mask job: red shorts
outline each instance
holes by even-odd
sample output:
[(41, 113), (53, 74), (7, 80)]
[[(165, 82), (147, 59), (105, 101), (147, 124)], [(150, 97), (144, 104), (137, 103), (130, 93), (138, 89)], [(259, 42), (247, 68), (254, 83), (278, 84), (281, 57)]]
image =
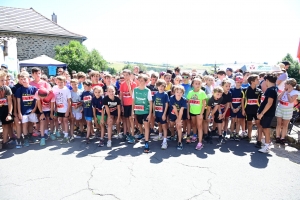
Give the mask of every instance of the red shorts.
[(226, 118), (230, 117), (230, 109), (228, 109), (226, 113), (225, 118)]

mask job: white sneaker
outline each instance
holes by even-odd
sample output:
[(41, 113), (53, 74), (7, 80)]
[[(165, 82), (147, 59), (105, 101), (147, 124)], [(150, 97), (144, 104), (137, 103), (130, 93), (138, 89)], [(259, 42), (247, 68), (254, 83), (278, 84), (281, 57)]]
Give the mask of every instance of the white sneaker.
[(269, 153), (270, 152), (269, 145), (267, 145), (263, 146), (261, 149), (257, 150), (262, 153)]
[(163, 142), (162, 145), (161, 149), (162, 148), (163, 149), (167, 149), (168, 144), (166, 143), (168, 142)]
[(138, 139), (139, 135), (140, 134), (135, 134), (134, 138), (135, 136), (135, 139)]
[(112, 142), (113, 141), (109, 140), (107, 142), (107, 147), (111, 147), (112, 146)]
[(249, 135), (245, 132), (242, 132), (241, 136), (243, 137), (247, 137)]

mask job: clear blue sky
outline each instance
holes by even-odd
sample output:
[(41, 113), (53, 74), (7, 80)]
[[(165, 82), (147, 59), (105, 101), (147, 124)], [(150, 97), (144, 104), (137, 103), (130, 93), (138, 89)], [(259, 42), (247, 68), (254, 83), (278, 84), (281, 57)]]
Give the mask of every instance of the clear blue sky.
[(287, 53), (291, 53), (295, 59), (300, 37), (300, 0), (184, 0), (180, 1), (174, 0), (91, 0), (0, 0), (0, 6), (6, 6), (24, 8), (33, 8), (50, 19), (53, 12), (58, 15), (58, 24), (71, 31), (85, 36), (89, 39), (83, 43), (90, 49), (95, 48), (109, 61), (134, 61), (177, 64), (196, 63), (200, 64), (207, 63), (222, 62), (226, 63), (235, 61), (242, 62), (265, 62), (274, 63), (281, 60)]

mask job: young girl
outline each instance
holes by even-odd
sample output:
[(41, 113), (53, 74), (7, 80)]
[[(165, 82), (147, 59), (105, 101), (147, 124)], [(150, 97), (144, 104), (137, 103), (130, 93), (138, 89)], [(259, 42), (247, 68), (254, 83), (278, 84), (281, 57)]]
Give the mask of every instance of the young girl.
[(298, 96), (298, 92), (300, 89), (298, 86), (295, 91), (294, 87), (295, 87), (297, 83), (295, 79), (291, 78), (289, 78), (285, 83), (285, 87), (283, 93), (282, 91), (278, 97), (279, 103), (276, 109), (276, 113), (275, 116), (277, 117), (276, 136), (276, 143), (281, 143), (279, 144), (285, 145), (285, 138), (287, 133), (288, 125), (288, 124), (292, 117), (293, 113), (294, 102), (297, 98)]
[(93, 90), (94, 94), (94, 96), (92, 99), (93, 112), (94, 120), (96, 127), (101, 129), (101, 134), (99, 144), (98, 146), (100, 147), (104, 146), (104, 137), (105, 125), (107, 116), (105, 115), (103, 103), (103, 91), (101, 87), (99, 86), (95, 86)]
[(37, 93), (37, 95), (35, 95), (37, 100), (38, 108), (41, 114), (40, 117), (40, 129), (41, 135), (40, 146), (44, 146), (46, 138), (45, 139), (45, 134), (48, 134), (48, 125), (50, 122), (50, 137), (55, 139), (55, 137), (53, 133), (54, 129), (54, 123), (51, 117), (49, 117), (53, 115), (55, 99), (55, 97), (54, 93), (51, 91), (50, 93), (47, 89), (41, 88), (40, 88)]
[[(230, 91), (231, 83), (229, 80), (225, 79), (226, 80), (223, 80), (221, 84), (224, 91), (222, 95), (223, 99), (220, 106), (221, 107), (223, 123), (223, 131), (224, 129), (223, 136), (225, 137), (227, 133), (229, 117), (230, 117), (230, 107), (232, 100), (232, 96)], [(219, 142), (221, 142), (220, 140)]]
[(196, 142), (197, 141), (197, 137), (196, 133), (198, 132), (198, 138), (199, 140), (197, 145), (195, 149), (200, 151), (203, 147), (202, 140), (203, 132), (202, 125), (204, 109), (206, 105), (206, 100), (207, 96), (203, 90), (201, 90), (201, 86), (202, 82), (199, 78), (195, 78), (192, 80), (192, 84), (193, 90), (189, 92), (187, 96), (188, 102), (187, 111), (188, 109), (188, 119), (192, 119), (192, 123), (193, 129), (194, 134), (191, 141)]
[[(104, 107), (105, 105), (105, 110), (107, 114), (107, 121), (108, 129), (107, 127), (108, 135), (107, 147), (111, 147), (112, 143), (111, 141), (112, 135), (112, 127), (114, 123), (115, 120), (116, 124), (119, 124), (121, 119), (121, 109), (120, 104), (121, 106), (121, 99), (120, 101), (119, 97), (115, 96), (115, 87), (113, 86), (108, 86), (107, 89), (107, 96), (104, 97), (103, 102)], [(104, 124), (104, 118), (101, 118), (101, 124)], [(121, 130), (117, 130), (119, 134), (120, 131)], [(101, 133), (102, 135), (102, 130)]]

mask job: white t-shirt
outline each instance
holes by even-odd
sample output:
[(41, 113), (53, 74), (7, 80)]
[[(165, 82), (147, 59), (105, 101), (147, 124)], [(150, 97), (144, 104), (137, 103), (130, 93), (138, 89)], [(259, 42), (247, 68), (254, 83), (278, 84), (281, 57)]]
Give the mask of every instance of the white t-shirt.
[[(233, 79), (227, 78), (230, 82), (231, 84), (230, 88), (231, 86), (231, 88), (235, 87), (235, 81)], [(215, 84), (215, 86), (222, 86), (222, 81), (219, 79), (218, 79)]]
[(288, 78), (288, 74), (286, 73), (282, 73), (278, 78), (277, 80), (281, 80), (282, 82), (277, 86), (278, 88), (278, 93), (282, 93), (280, 92), (284, 91), (285, 83)]
[[(288, 92), (284, 92), (283, 96), (281, 98), (278, 106), (281, 108), (285, 108), (283, 109), (289, 108), (293, 108), (294, 104), (293, 101), (291, 104), (288, 100), (288, 97), (287, 96)], [(297, 95), (297, 97), (299, 92), (297, 90), (293, 90), (289, 93), (291, 97), (295, 95)]]
[(63, 89), (59, 89), (58, 86), (54, 86), (53, 88), (53, 92), (55, 95), (55, 100), (56, 104), (57, 112), (62, 113), (66, 113), (68, 106), (68, 99), (71, 99), (71, 93), (69, 89), (65, 86), (64, 85)]

